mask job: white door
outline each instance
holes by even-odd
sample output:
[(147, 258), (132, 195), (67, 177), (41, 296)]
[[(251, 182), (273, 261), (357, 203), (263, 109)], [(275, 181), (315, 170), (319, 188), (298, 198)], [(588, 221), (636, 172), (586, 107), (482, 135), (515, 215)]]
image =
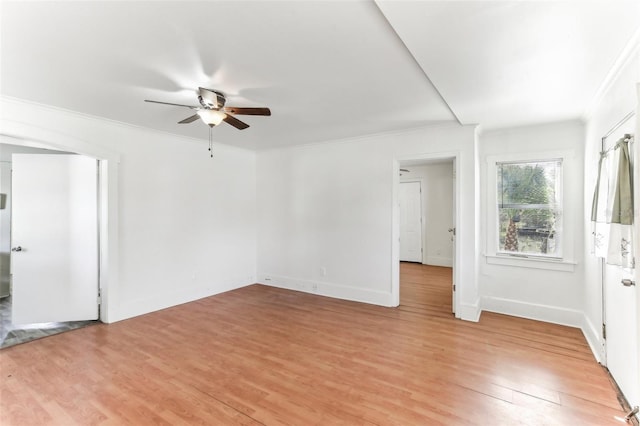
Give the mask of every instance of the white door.
[(97, 160), (78, 155), (14, 154), (12, 158), (12, 270), (13, 278), (12, 323), (25, 324), (98, 319), (98, 241), (97, 212)]
[[(618, 266), (604, 264), (604, 311), (603, 316), (606, 327), (605, 349), (606, 353), (606, 366), (632, 407), (640, 404), (640, 393), (638, 379), (638, 359), (637, 330), (639, 318), (635, 303), (636, 299), (637, 286), (626, 286), (621, 283), (624, 278), (635, 282), (635, 269), (624, 269)], [(626, 133), (633, 133), (633, 119), (629, 123), (607, 138), (605, 150), (614, 144)], [(634, 221), (636, 226), (640, 226), (638, 214), (638, 208), (636, 204)], [(634, 144), (629, 144), (630, 156), (634, 162)], [(634, 176), (635, 197), (638, 201), (638, 183)], [(637, 246), (640, 241), (634, 241)]]
[(421, 208), (421, 186), (420, 182), (405, 182), (400, 184), (399, 199), (400, 203), (400, 261), (422, 262), (422, 231)]
[(605, 265), (604, 295), (605, 299), (606, 349), (606, 364), (611, 374), (627, 399), (631, 406), (640, 405), (640, 397), (637, 380), (638, 375), (637, 364), (638, 355), (636, 341), (638, 322), (638, 317), (635, 304), (637, 287), (632, 286), (626, 287), (621, 283), (624, 278), (635, 282), (634, 274), (611, 265)]

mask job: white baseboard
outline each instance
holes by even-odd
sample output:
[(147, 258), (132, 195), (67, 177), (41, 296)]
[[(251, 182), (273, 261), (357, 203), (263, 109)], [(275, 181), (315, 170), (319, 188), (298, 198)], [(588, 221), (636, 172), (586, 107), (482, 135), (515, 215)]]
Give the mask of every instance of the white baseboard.
[(583, 315), (583, 320), (581, 328), (586, 340), (589, 345), (591, 350), (595, 357), (598, 362), (604, 364), (605, 356), (604, 347), (602, 341), (600, 337), (599, 328), (594, 326), (594, 325), (586, 315)]
[(479, 306), (479, 303), (472, 304), (462, 303), (458, 303), (456, 307), (456, 312), (455, 316), (460, 319), (473, 322), (478, 322), (480, 318), (481, 312), (482, 312)]
[(142, 298), (125, 301), (121, 303), (118, 310), (110, 315), (108, 322), (111, 323), (179, 305), (250, 285), (255, 283), (255, 281), (245, 282), (231, 280), (227, 283), (210, 286), (194, 288), (186, 290), (184, 288), (168, 293), (159, 294), (146, 298)]
[(578, 328), (580, 328), (597, 362), (603, 363), (604, 359), (604, 348), (601, 341), (599, 330), (582, 311), (546, 305), (528, 303), (514, 300), (484, 296), (482, 299), (482, 310), (557, 324)]
[(450, 267), (454, 266), (453, 265), (452, 259), (450, 258), (434, 256), (426, 256), (423, 262), (423, 264), (435, 266)]
[(547, 305), (537, 304), (508, 299), (487, 296), (483, 296), (481, 305), (483, 311), (487, 311), (525, 318), (579, 328), (583, 327), (584, 315), (582, 311)]
[(360, 302), (389, 307), (393, 306), (391, 293), (366, 289), (333, 283), (318, 281), (300, 279), (264, 273), (258, 273), (258, 283), (274, 287), (298, 291), (335, 298)]

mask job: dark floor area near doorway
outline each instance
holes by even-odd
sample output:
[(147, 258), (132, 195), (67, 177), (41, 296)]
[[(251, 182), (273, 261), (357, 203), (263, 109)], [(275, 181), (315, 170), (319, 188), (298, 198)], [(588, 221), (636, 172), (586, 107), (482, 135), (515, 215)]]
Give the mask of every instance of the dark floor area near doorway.
[(70, 322), (33, 324), (29, 325), (13, 325), (11, 319), (12, 318), (11, 311), (11, 296), (0, 299), (0, 349), (31, 341), (37, 339), (84, 327), (98, 323), (98, 321), (76, 321)]

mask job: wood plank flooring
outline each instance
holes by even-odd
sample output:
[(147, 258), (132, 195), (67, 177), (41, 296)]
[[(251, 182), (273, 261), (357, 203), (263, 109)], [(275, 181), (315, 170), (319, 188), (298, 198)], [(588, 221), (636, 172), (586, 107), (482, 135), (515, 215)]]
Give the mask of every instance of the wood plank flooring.
[(236, 425), (621, 425), (615, 418), (624, 416), (605, 371), (594, 361), (580, 330), (484, 312), (479, 324), (455, 320), (451, 312), (451, 269), (411, 264), (401, 264), (401, 308), (386, 308), (255, 285), (110, 325), (94, 326), (0, 350), (0, 425), (179, 425), (183, 424)]

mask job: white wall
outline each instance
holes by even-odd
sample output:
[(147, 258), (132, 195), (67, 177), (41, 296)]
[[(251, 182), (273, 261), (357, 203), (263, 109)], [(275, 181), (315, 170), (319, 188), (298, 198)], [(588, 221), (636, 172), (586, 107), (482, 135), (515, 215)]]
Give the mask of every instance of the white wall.
[(453, 259), (453, 246), (448, 229), (453, 227), (453, 197), (454, 193), (453, 162), (422, 165), (401, 166), (410, 171), (401, 173), (400, 182), (420, 180), (422, 192), (422, 238), (423, 253), (422, 264), (451, 267)]
[(582, 232), (583, 224), (583, 163), (584, 125), (580, 120), (543, 125), (508, 129), (483, 133), (480, 138), (481, 174), (481, 220), (484, 225), (482, 235), (482, 250), (485, 255), (490, 254), (491, 248), (487, 231), (490, 226), (495, 226), (492, 211), (494, 207), (490, 202), (489, 191), (496, 191), (488, 182), (489, 161), (495, 156), (506, 156), (512, 160), (524, 159), (525, 154), (541, 159), (548, 158), (548, 153), (565, 152), (568, 156), (563, 163), (564, 209), (563, 213), (565, 244), (563, 248), (565, 263), (561, 264), (537, 262), (532, 260), (502, 260), (495, 257), (495, 261), (509, 264), (494, 264), (491, 256), (485, 256), (480, 262), (479, 286), (482, 297), (482, 309), (497, 312), (578, 327), (582, 326), (583, 280), (582, 250), (584, 239)]
[[(108, 218), (111, 225), (118, 233), (109, 237), (117, 241), (115, 265), (110, 272), (109, 287), (108, 322), (115, 321), (208, 296), (255, 282), (256, 248), (256, 158), (255, 153), (225, 145), (214, 145), (214, 159), (209, 158), (206, 141), (191, 139), (2, 97), (0, 103), (2, 112), (0, 134), (9, 128), (50, 135), (51, 144), (58, 148), (69, 140), (78, 140), (91, 151), (115, 153), (121, 162), (110, 170), (109, 182), (118, 195), (111, 203), (117, 207), (114, 217)], [(207, 135), (207, 128), (203, 126), (203, 136)]]
[(460, 189), (459, 250), (462, 267), (458, 277), (460, 303), (459, 316), (466, 319), (478, 320), (478, 298), (476, 284), (475, 219), (476, 213), (474, 172), (476, 159), (475, 146), (475, 128), (471, 126), (453, 126), (422, 129), (298, 147), (259, 151), (257, 160), (258, 250), (258, 280), (262, 283), (388, 306), (395, 305), (394, 287), (397, 283), (397, 267), (392, 259), (395, 251), (397, 260), (397, 231), (394, 227), (394, 203), (397, 203), (398, 161), (441, 153), (449, 157), (457, 155), (460, 164), (458, 176)]
[[(602, 359), (604, 344), (601, 331), (602, 317), (601, 262), (591, 254), (591, 231), (590, 220), (591, 206), (597, 173), (597, 167), (602, 137), (618, 122), (631, 111), (635, 111), (637, 103), (636, 86), (640, 80), (640, 47), (636, 46), (635, 53), (631, 53), (615, 72), (604, 89), (601, 97), (595, 105), (587, 123), (585, 150), (585, 168), (584, 179), (585, 183), (584, 216), (585, 225), (582, 231), (586, 242), (583, 252), (585, 267), (584, 296), (584, 303), (585, 323), (583, 329), (595, 353)], [(635, 152), (638, 153), (638, 146), (636, 141)], [(638, 312), (640, 312), (640, 301), (638, 301)], [(640, 258), (640, 254), (636, 253), (636, 259)], [(639, 165), (637, 155), (635, 161)]]

